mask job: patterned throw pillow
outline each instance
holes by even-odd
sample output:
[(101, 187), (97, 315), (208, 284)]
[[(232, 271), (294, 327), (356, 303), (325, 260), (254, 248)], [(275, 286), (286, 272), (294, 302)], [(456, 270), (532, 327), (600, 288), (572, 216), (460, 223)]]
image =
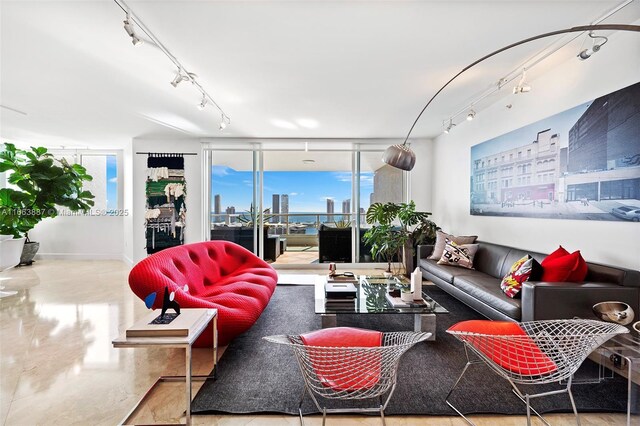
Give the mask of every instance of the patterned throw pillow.
[(442, 256), (437, 263), (439, 264), (464, 267), (464, 268), (473, 269), (473, 259), (478, 248), (478, 244), (458, 244), (447, 239), (446, 240)]
[(501, 289), (509, 298), (515, 298), (519, 293), (521, 291), (523, 282), (530, 280), (539, 280), (542, 274), (542, 268), (538, 262), (529, 255), (526, 255), (514, 263), (501, 282)]
[(440, 231), (436, 231), (436, 240), (432, 254), (427, 258), (434, 260), (440, 260), (444, 251), (445, 245), (447, 240), (454, 242), (457, 244), (472, 244), (476, 242), (477, 236), (456, 236)]

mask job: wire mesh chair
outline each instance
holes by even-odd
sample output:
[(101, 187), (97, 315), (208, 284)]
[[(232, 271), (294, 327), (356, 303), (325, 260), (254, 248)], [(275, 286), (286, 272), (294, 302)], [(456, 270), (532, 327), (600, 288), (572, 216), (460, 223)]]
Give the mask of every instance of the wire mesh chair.
[[(459, 377), (445, 399), (446, 403), (469, 423), (474, 424), (449, 402), (449, 397), (471, 364), (483, 362), (499, 375), (505, 378), (511, 385), (515, 394), (526, 404), (527, 424), (531, 426), (531, 410), (546, 424), (550, 424), (530, 406), (530, 399), (562, 393), (568, 393), (577, 424), (581, 424), (571, 390), (572, 376), (591, 352), (615, 335), (630, 332), (624, 326), (595, 320), (575, 319), (572, 320), (553, 320), (516, 323), (481, 321), (494, 324), (499, 323), (512, 325), (510, 334), (487, 334), (465, 331), (456, 324), (447, 331), (463, 343), (468, 361)], [(556, 383), (562, 384), (566, 379), (566, 388), (535, 394), (523, 394), (516, 385), (534, 385)], [(470, 358), (470, 352), (476, 355), (479, 360)]]
[[(304, 425), (302, 405), (306, 392), (309, 394), (317, 408), (323, 415), (323, 426), (329, 413), (379, 412), (384, 426), (385, 424), (384, 412), (395, 389), (397, 377), (397, 369), (400, 357), (416, 343), (424, 341), (430, 337), (432, 333), (412, 332), (391, 332), (382, 334), (382, 338), (379, 346), (363, 347), (345, 347), (336, 342), (335, 346), (313, 346), (304, 344), (302, 335), (282, 335), (263, 337), (267, 341), (291, 347), (297, 359), (305, 384), (299, 403), (300, 423)], [(371, 408), (338, 408), (328, 409), (319, 405), (316, 395), (327, 399), (350, 400), (359, 400), (379, 398), (379, 405)], [(338, 327), (320, 330), (315, 333), (332, 330), (348, 329), (344, 327)], [(382, 396), (388, 392), (386, 400), (382, 403)]]

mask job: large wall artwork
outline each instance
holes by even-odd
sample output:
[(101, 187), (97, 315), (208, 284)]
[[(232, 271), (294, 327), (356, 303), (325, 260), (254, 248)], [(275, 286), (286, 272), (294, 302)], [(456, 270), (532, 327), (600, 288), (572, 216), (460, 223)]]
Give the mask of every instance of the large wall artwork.
[(640, 82), (511, 132), (471, 147), (471, 175), (470, 211), (472, 215), (535, 217), (539, 218), (631, 221), (640, 221)]
[(184, 158), (182, 154), (149, 154), (147, 165), (146, 195), (147, 199), (145, 218), (146, 240), (146, 250), (149, 255), (166, 248), (183, 244), (186, 218), (186, 207), (185, 203), (186, 189), (184, 174)]

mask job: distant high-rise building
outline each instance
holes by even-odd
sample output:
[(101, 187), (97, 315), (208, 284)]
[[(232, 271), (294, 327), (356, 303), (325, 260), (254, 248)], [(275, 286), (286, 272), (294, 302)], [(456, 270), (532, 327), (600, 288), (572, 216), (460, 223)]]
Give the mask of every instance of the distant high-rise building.
[(334, 212), (334, 200), (330, 198), (327, 198), (327, 205), (326, 209), (327, 214), (333, 214)]
[(350, 199), (346, 199), (348, 200), (343, 200), (342, 205), (342, 213), (350, 213), (351, 208), (350, 205)]
[(226, 212), (227, 218), (226, 218), (227, 223), (234, 223), (236, 222), (236, 218), (235, 215), (236, 211), (234, 206), (230, 206), (226, 208)]
[(272, 209), (271, 213), (276, 215), (272, 217), (270, 221), (273, 223), (277, 223), (281, 220), (280, 219), (278, 215), (280, 212), (280, 194), (273, 194), (272, 197)]
[[(215, 194), (214, 199), (214, 213), (215, 215), (219, 215), (221, 212), (221, 198), (220, 194)], [(216, 219), (219, 219), (217, 216)]]
[(281, 213), (284, 214), (288, 214), (289, 212), (289, 198), (288, 194), (285, 194), (281, 195), (280, 204), (281, 202)]
[(370, 193), (370, 198), (369, 203), (370, 205), (374, 203), (374, 193), (372, 193), (374, 192)]

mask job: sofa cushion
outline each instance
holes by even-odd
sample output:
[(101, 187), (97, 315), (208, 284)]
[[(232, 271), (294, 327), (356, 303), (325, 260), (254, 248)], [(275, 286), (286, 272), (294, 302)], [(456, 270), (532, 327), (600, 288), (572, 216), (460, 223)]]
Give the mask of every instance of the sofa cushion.
[(437, 263), (441, 265), (449, 265), (463, 267), (469, 269), (473, 269), (473, 259), (477, 250), (478, 246), (477, 244), (457, 244), (454, 242), (447, 239), (442, 256)]
[(447, 239), (456, 243), (457, 244), (473, 244), (476, 240), (478, 236), (454, 236), (454, 235), (445, 233), (441, 231), (436, 231), (436, 241), (434, 246), (433, 251), (429, 258), (437, 261), (442, 257)]
[(457, 288), (480, 301), (490, 306), (496, 310), (519, 321), (521, 317), (521, 301), (518, 299), (513, 299), (506, 296), (502, 291), (500, 285), (501, 280), (490, 276), (486, 274), (479, 273), (472, 276), (455, 276), (452, 284)]
[[(507, 256), (511, 250), (510, 247), (494, 244), (482, 242), (478, 242), (479, 246), (474, 259), (474, 268), (479, 271), (483, 272), (500, 279), (506, 274), (506, 270), (503, 274), (502, 269), (503, 265)], [(507, 265), (507, 271), (511, 265), (518, 258), (516, 258)], [(524, 253), (519, 257), (522, 257), (525, 253)]]
[(455, 276), (466, 275), (473, 275), (476, 271), (464, 268), (460, 268), (455, 266), (442, 265), (438, 265), (436, 260), (426, 259), (421, 259), (419, 262), (419, 266), (428, 272), (448, 283), (453, 285), (453, 280)]
[(569, 281), (569, 278), (574, 270), (578, 267), (579, 252), (573, 252), (575, 253), (560, 257), (555, 257), (550, 260), (547, 258), (542, 262), (543, 270), (542, 280), (548, 282), (562, 282)]
[[(534, 252), (513, 248), (509, 252), (505, 258), (504, 264), (503, 264), (500, 277), (506, 275), (509, 271), (511, 265), (526, 255), (528, 255), (533, 258), (540, 264), (545, 258), (546, 254)], [(539, 280), (542, 276), (537, 276), (536, 278), (530, 278), (531, 281), (535, 281)]]

